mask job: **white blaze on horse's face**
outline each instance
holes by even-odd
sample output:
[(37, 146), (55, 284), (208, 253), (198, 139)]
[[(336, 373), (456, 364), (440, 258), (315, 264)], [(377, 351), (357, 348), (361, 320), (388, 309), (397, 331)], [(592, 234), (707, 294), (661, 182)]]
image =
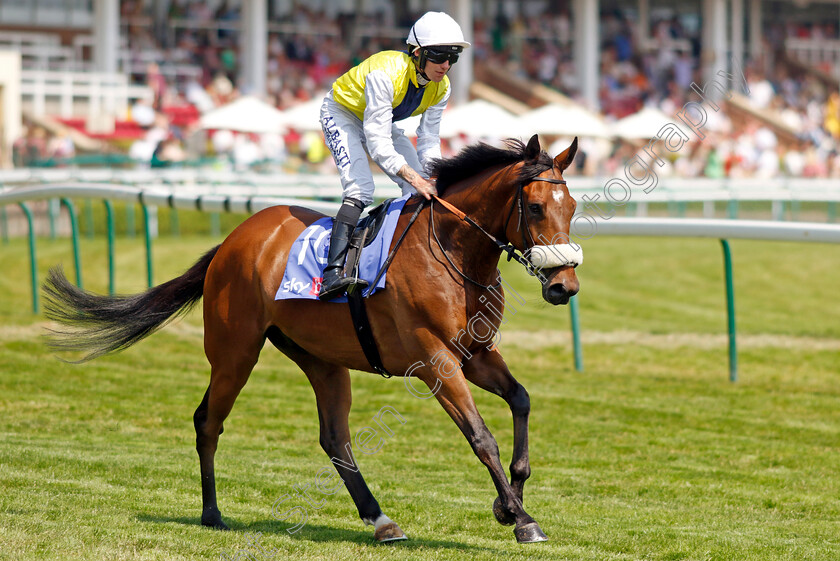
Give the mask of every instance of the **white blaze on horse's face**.
[[(550, 189), (546, 189), (544, 199), (546, 207), (545, 218), (536, 244), (528, 253), (528, 257), (533, 265), (541, 271), (542, 293), (544, 299), (551, 304), (566, 304), (579, 290), (579, 282), (574, 268), (583, 263), (582, 248), (570, 240), (570, 225), (577, 205), (575, 200), (570, 194), (566, 185), (553, 184)], [(554, 165), (551, 175), (556, 179), (562, 179), (562, 173), (572, 164), (577, 148), (576, 138), (568, 148), (554, 158)], [(535, 199), (540, 197), (535, 193)]]

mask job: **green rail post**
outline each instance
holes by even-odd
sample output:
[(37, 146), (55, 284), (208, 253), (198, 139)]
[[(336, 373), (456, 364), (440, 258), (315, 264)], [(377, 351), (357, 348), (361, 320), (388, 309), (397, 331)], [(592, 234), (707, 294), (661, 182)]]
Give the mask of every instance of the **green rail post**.
[(773, 201), (778, 203), (778, 204), (775, 210), (773, 218), (778, 221), (783, 221), (785, 218), (785, 200)]
[(210, 212), (211, 228), (211, 235), (214, 237), (219, 237), (221, 234), (220, 213), (216, 212)]
[(739, 204), (736, 199), (730, 199), (728, 203), (728, 217), (731, 219), (737, 219), (738, 215), (738, 210)]
[(57, 236), (57, 228), (56, 224), (58, 216), (60, 209), (60, 204), (58, 204), (57, 199), (49, 199), (47, 205), (47, 210), (48, 214), (49, 224), (50, 239), (55, 240)]
[(8, 218), (6, 208), (5, 206), (0, 206), (0, 235), (2, 235), (3, 244), (7, 244), (9, 242), (8, 223)]
[(68, 198), (63, 198), (59, 201), (67, 208), (70, 221), (73, 246), (74, 261), (76, 272), (76, 284), (80, 289), (83, 288), (81, 262), (79, 240), (79, 232), (75, 206), (73, 204)]
[(145, 227), (144, 226), (147, 264), (147, 283), (149, 288), (153, 287), (153, 267), (152, 252), (151, 229), (151, 223), (148, 208), (146, 205), (141, 203), (141, 205)]
[(573, 296), (569, 301), (573, 341), (573, 346), (575, 367), (578, 372), (583, 372), (584, 368), (583, 361), (583, 354), (580, 336), (579, 315), (577, 296)]
[(126, 238), (134, 238), (136, 234), (135, 219), (135, 209), (133, 203), (128, 203), (126, 206)]
[(86, 228), (86, 237), (90, 239), (94, 239), (94, 213), (92, 201), (89, 198), (84, 201), (85, 212)]
[(172, 205), (170, 208), (170, 221), (171, 235), (176, 238), (180, 237), (180, 229), (178, 209)]
[[(170, 230), (171, 236), (176, 238), (180, 237), (180, 227), (178, 210), (174, 204), (174, 197), (170, 196), (169, 202), (170, 222)], [(174, 195), (177, 189), (177, 187), (174, 182), (168, 179), (164, 179), (164, 183)]]
[(30, 257), (30, 272), (32, 291), (32, 297), (33, 313), (37, 314), (39, 310), (37, 270), (36, 255), (36, 246), (34, 224), (32, 212), (25, 203), (18, 203), (26, 217), (28, 225), (29, 251)]
[(720, 241), (723, 249), (727, 303), (728, 333), (729, 345), (729, 378), (731, 382), (737, 382), (737, 355), (736, 332), (734, 290), (732, 261), (730, 247), (727, 240), (721, 239)]
[(837, 213), (837, 203), (834, 201), (828, 202), (827, 219), (828, 223), (833, 223), (836, 221)]
[(115, 224), (113, 210), (113, 206), (110, 200), (104, 199), (103, 201), (106, 212), (107, 236), (108, 267), (109, 283), (109, 294), (113, 296), (115, 292)]

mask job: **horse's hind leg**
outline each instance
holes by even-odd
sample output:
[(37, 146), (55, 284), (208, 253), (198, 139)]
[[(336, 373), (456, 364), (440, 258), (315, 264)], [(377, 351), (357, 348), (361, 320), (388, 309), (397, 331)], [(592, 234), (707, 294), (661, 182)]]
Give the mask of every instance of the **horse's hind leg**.
[(255, 332), (248, 334), (246, 329), (233, 334), (232, 330), (216, 327), (205, 318), (205, 351), (211, 366), (211, 381), (202, 401), (194, 413), (194, 422), (196, 433), (196, 449), (199, 454), (203, 504), (201, 520), (202, 525), (222, 530), (229, 529), (223, 521), (217, 504), (214, 467), (214, 459), (219, 437), (223, 430), (223, 422), (230, 412), (239, 393), (244, 386), (258, 358), (265, 337)]
[[(348, 418), (352, 402), (350, 374), (347, 368), (328, 363), (309, 354), (283, 335), (279, 330), (272, 328), (267, 334), (270, 341), (280, 350), (296, 362), (306, 375), (315, 392), (320, 426), (320, 444), (329, 457), (352, 498), (364, 523), (375, 527), (374, 538), (380, 542), (384, 542), (407, 539), (399, 526), (382, 513), (380, 506), (368, 488), (352, 453)], [(326, 482), (322, 489), (320, 475), (318, 491), (332, 495), (340, 485), (328, 487)]]

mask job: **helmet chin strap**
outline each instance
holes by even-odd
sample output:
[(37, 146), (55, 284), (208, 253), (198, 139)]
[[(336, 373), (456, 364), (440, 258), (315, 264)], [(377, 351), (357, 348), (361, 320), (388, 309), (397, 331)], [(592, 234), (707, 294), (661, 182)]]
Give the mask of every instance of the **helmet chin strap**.
[(423, 72), (418, 69), (417, 72), (417, 79), (418, 83), (421, 87), (425, 86), (432, 81), (426, 76), (424, 72)]
[(412, 51), (412, 57), (415, 61), (415, 67), (417, 72), (418, 84), (423, 87), (431, 81), (425, 73), (425, 65), (426, 61), (425, 54), (425, 50), (421, 47), (415, 47), (415, 49), (420, 51), (419, 55), (415, 55)]

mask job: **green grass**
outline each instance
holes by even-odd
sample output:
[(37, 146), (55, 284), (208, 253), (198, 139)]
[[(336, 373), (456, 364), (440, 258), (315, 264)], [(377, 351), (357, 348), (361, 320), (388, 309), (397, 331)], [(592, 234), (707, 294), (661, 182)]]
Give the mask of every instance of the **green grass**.
[[(247, 532), (260, 532), (274, 559), (384, 559), (777, 560), (830, 560), (840, 558), (840, 415), (840, 301), (838, 297), (840, 248), (826, 245), (733, 242), (740, 344), (740, 381), (728, 383), (721, 253), (718, 241), (604, 237), (586, 242), (580, 299), (586, 371), (574, 372), (567, 310), (542, 303), (533, 280), (506, 263), (502, 273), (526, 299), (502, 330), (502, 350), (514, 373), (531, 393), (531, 478), (526, 486), (526, 508), (539, 522), (551, 541), (527, 546), (516, 545), (510, 528), (497, 525), (489, 509), (495, 495), (490, 478), (452, 422), (435, 402), (414, 399), (398, 381), (355, 372), (351, 430), (360, 430), (383, 405), (393, 406), (406, 418), (377, 454), (357, 457), (367, 481), (386, 513), (404, 528), (411, 540), (388, 547), (374, 545), (345, 491), (328, 497), (296, 535), (271, 516), (272, 504), (298, 484), (306, 486), (329, 461), (319, 446), (314, 396), (303, 374), (268, 346), (227, 422), (216, 458), (220, 509), (234, 532), (221, 533), (199, 527), (200, 492), (191, 416), (210, 378), (202, 349), (200, 314), (195, 313), (123, 353), (79, 366), (59, 362), (43, 348), (44, 318), (31, 315), (26, 244), (17, 239), (0, 248), (0, 559), (214, 559), (247, 548)], [(180, 273), (218, 240), (187, 236), (155, 243), (155, 278), (159, 283)], [(145, 259), (141, 240), (118, 239), (118, 291), (131, 292), (144, 288)], [(512, 434), (509, 410), (497, 397), (475, 390), (476, 401), (509, 464)], [(107, 288), (103, 240), (83, 240), (85, 287), (102, 292)], [(40, 279), (50, 265), (62, 262), (73, 279), (69, 240), (38, 240)]]

